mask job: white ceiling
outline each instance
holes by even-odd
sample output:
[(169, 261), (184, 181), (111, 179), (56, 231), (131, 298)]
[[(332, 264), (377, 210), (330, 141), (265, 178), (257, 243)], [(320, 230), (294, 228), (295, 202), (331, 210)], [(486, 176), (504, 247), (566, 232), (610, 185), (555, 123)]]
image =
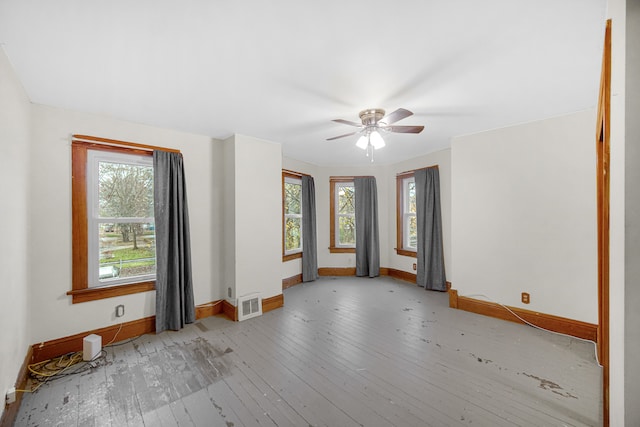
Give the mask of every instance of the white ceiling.
[(420, 135), (384, 135), (388, 146), (376, 152), (376, 164), (393, 163), (448, 147), (451, 137), (578, 111), (595, 106), (597, 100), (606, 0), (414, 0), (410, 1), (348, 0), (109, 0), (0, 0), (0, 41), (32, 102), (111, 116), (122, 119), (224, 139), (236, 132), (281, 143), (284, 155), (319, 165), (355, 165), (368, 163), (363, 151), (355, 147), (356, 135), (327, 143), (326, 138), (350, 132), (353, 128), (331, 122), (336, 117), (358, 122), (358, 111), (367, 108), (384, 108), (389, 112), (403, 106), (416, 114), (397, 124), (427, 126)]

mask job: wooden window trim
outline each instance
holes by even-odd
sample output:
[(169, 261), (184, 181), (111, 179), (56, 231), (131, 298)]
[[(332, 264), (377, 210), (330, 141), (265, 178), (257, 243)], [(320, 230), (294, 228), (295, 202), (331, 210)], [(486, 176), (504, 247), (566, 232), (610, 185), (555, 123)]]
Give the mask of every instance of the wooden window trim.
[(283, 220), (282, 241), (282, 261), (284, 262), (289, 261), (295, 259), (302, 258), (302, 249), (300, 252), (289, 254), (285, 254), (285, 232), (284, 228), (285, 208), (285, 178), (301, 179), (305, 174), (300, 173), (284, 169), (282, 171), (281, 195), (282, 193), (282, 216)]
[(606, 23), (603, 48), (601, 74), (597, 112), (596, 145), (596, 180), (597, 202), (597, 216), (598, 310), (597, 349), (600, 363), (603, 368), (602, 381), (603, 411), (603, 426), (608, 427), (610, 423), (610, 277), (610, 173), (610, 139), (611, 117), (611, 83), (612, 23), (610, 18)]
[(335, 234), (335, 188), (337, 183), (353, 182), (355, 177), (340, 176), (342, 177), (330, 177), (330, 245), (329, 249), (330, 253), (355, 253), (355, 247), (336, 247)]
[(129, 154), (150, 156), (154, 150), (160, 150), (180, 153), (178, 150), (82, 135), (73, 135), (71, 147), (72, 153), (72, 289), (66, 293), (71, 296), (73, 304), (155, 290), (155, 281), (147, 281), (100, 287), (88, 288), (88, 239), (87, 228), (88, 224), (87, 209), (87, 151), (91, 149), (105, 151), (117, 152)]

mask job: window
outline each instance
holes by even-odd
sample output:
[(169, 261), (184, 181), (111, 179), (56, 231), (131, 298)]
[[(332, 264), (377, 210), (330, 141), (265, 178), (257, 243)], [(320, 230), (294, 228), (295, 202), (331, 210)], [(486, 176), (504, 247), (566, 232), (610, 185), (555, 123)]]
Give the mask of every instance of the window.
[[(77, 140), (75, 135), (72, 144), (72, 177), (73, 277), (72, 290), (68, 292), (75, 303), (153, 290), (155, 286), (155, 231), (153, 197), (153, 175), (152, 152), (153, 147), (92, 137), (82, 137), (83, 141)], [(87, 139), (104, 143), (85, 142)], [(122, 145), (132, 145), (133, 149)], [(104, 145), (105, 143), (120, 145)]]
[(93, 150), (87, 150), (87, 169), (88, 269), (88, 288), (128, 283), (155, 280), (155, 268), (156, 262), (153, 193), (153, 164), (151, 156)]
[(396, 194), (397, 200), (397, 250), (398, 255), (417, 256), (417, 229), (416, 206), (416, 200), (415, 181), (413, 172), (406, 172), (397, 176)]
[(300, 178), (283, 171), (283, 248), (285, 260), (296, 258), (300, 257), (302, 252), (302, 241), (303, 237), (302, 230), (302, 182)]
[(330, 252), (334, 253), (347, 252), (355, 252), (355, 239), (356, 235), (355, 220), (355, 190), (353, 178), (339, 177), (332, 177), (330, 180), (331, 189), (330, 210), (331, 217), (330, 236)]

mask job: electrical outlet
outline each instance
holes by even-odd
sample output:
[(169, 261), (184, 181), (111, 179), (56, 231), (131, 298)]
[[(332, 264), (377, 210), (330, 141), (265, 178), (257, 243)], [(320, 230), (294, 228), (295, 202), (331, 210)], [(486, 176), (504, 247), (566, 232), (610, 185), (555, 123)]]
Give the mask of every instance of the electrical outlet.
[(524, 292), (521, 295), (521, 299), (522, 303), (527, 304), (531, 303), (530, 302), (530, 295), (528, 293)]
[(5, 399), (6, 403), (7, 404), (11, 404), (15, 402), (16, 400), (16, 391), (15, 387), (12, 387), (7, 391)]
[(412, 265), (414, 271), (417, 270), (417, 264), (415, 263), (413, 263), (413, 267)]
[(123, 304), (119, 304), (121, 305), (117, 305), (115, 309), (115, 315), (116, 317), (120, 317), (124, 316), (125, 310), (125, 308)]

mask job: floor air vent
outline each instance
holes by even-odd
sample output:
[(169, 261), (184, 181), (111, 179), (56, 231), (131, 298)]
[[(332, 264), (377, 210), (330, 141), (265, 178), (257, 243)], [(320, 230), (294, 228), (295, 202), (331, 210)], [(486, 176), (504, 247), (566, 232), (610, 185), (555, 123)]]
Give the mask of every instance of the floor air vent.
[(238, 321), (244, 320), (262, 315), (262, 299), (259, 293), (254, 293), (247, 295), (238, 298)]

